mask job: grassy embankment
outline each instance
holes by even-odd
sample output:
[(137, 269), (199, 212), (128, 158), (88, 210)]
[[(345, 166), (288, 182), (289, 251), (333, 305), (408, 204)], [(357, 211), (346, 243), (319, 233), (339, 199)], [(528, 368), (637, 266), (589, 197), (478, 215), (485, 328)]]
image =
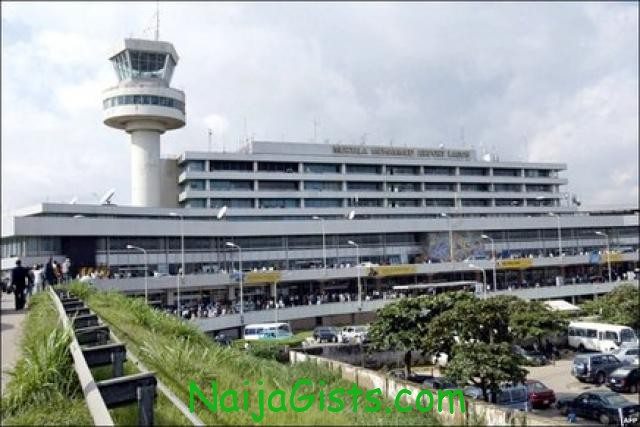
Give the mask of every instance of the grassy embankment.
[[(351, 385), (332, 372), (309, 363), (288, 366), (272, 360), (260, 358), (234, 347), (220, 347), (192, 325), (149, 307), (140, 299), (128, 298), (117, 292), (97, 292), (84, 285), (72, 284), (72, 291), (90, 306), (138, 356), (147, 368), (155, 371), (160, 379), (176, 393), (185, 403), (189, 402), (189, 381), (195, 381), (207, 397), (211, 397), (211, 381), (216, 380), (220, 391), (231, 389), (237, 390), (239, 397), (238, 406), (242, 407), (242, 392), (248, 390), (251, 401), (250, 407), (254, 408), (258, 391), (263, 390), (266, 396), (275, 389), (285, 390), (289, 394), (294, 383), (301, 378), (313, 380), (314, 386), (301, 389), (300, 393), (311, 393), (317, 396), (320, 390), (326, 393), (338, 387), (348, 389)], [(382, 411), (366, 413), (362, 409), (368, 404), (360, 397), (357, 413), (353, 413), (351, 403), (348, 397), (344, 399), (347, 408), (337, 414), (318, 409), (317, 402), (306, 412), (293, 412), (287, 403), (287, 412), (266, 412), (260, 424), (267, 425), (298, 424), (314, 425), (318, 424), (351, 425), (355, 424), (378, 425), (410, 424), (431, 425), (439, 424), (432, 415), (413, 411), (409, 413), (396, 413), (389, 401), (383, 402)], [(206, 424), (255, 424), (248, 412), (242, 411), (227, 413), (210, 411), (198, 401), (195, 412)], [(258, 381), (263, 381), (264, 385), (257, 385)], [(324, 387), (318, 384), (324, 380)]]
[[(24, 326), (25, 334), (21, 344), (23, 358), (19, 360), (14, 370), (5, 395), (2, 399), (1, 419), (3, 425), (85, 425), (93, 423), (80, 386), (69, 350), (70, 338), (69, 331), (64, 330), (52, 300), (48, 293), (39, 293), (32, 298)], [(169, 425), (184, 424), (187, 419), (163, 396), (159, 394), (155, 406), (155, 425)], [(136, 404), (109, 410), (112, 418), (117, 425), (136, 425), (138, 417)], [(111, 378), (111, 366), (91, 369), (96, 381)], [(135, 366), (126, 361), (125, 366), (125, 375), (140, 372)]]

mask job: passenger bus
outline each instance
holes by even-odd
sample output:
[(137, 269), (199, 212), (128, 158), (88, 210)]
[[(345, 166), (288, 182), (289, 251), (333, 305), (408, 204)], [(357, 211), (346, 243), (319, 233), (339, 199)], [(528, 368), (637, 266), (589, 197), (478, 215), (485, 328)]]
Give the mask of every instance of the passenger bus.
[(262, 323), (258, 324), (250, 324), (245, 326), (244, 331), (244, 339), (247, 340), (276, 339), (280, 339), (289, 338), (293, 336), (290, 325), (287, 323)]
[(618, 349), (623, 345), (638, 344), (638, 339), (633, 329), (627, 326), (592, 322), (570, 322), (568, 329), (568, 342), (569, 346), (580, 351), (588, 350), (606, 352), (611, 352)]

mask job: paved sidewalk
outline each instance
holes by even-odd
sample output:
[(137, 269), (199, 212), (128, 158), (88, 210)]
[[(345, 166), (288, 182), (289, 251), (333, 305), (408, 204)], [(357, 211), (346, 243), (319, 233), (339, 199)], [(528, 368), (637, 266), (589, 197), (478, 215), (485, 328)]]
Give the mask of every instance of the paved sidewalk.
[(22, 327), (26, 311), (15, 312), (14, 299), (13, 294), (9, 294), (2, 292), (1, 309), (0, 315), (1, 341), (2, 346), (1, 355), (2, 368), (1, 381), (1, 391), (3, 394), (7, 383), (11, 378), (5, 371), (12, 369), (20, 356), (19, 348), (19, 344), (22, 334)]

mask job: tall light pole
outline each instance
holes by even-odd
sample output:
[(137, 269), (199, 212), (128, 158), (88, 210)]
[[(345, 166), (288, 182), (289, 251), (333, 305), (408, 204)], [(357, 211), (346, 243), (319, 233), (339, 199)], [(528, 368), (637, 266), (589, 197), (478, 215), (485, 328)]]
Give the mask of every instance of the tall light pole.
[(606, 238), (607, 256), (608, 276), (609, 282), (612, 282), (611, 259), (610, 261), (610, 249), (609, 238), (608, 234), (605, 233), (600, 231), (596, 231), (595, 234)]
[(148, 255), (146, 250), (140, 247), (128, 244), (126, 247), (128, 249), (134, 249), (143, 252), (145, 260), (144, 280), (145, 292), (145, 304), (148, 304), (148, 279), (147, 275), (148, 265)]
[(184, 216), (175, 212), (170, 212), (169, 215), (173, 217), (180, 217), (181, 248), (181, 272), (178, 276), (177, 285), (177, 304), (176, 302), (178, 316), (181, 316), (181, 304), (180, 289), (181, 281), (184, 286), (185, 276), (185, 265), (184, 230)]
[(560, 268), (561, 276), (565, 275), (564, 274), (564, 257), (562, 245), (561, 226), (560, 217), (557, 213), (549, 212), (548, 215), (556, 218), (557, 222), (558, 245), (560, 261)]
[(477, 266), (473, 264), (467, 264), (470, 268), (481, 271), (483, 276), (483, 299), (485, 299), (487, 298), (486, 291), (486, 273), (484, 269)]
[[(218, 211), (216, 215), (217, 220), (222, 220), (225, 216), (227, 212), (228, 208), (227, 205), (223, 205)], [(219, 272), (220, 268), (220, 256), (218, 248), (216, 244), (217, 251), (216, 249), (216, 259), (218, 270)]]
[(231, 242), (226, 242), (225, 245), (231, 247), (238, 249), (239, 253), (239, 274), (240, 296), (240, 322), (242, 326), (244, 323), (244, 317), (243, 294), (243, 281), (242, 258), (242, 251), (240, 246)]
[(481, 234), (481, 238), (490, 240), (491, 246), (492, 256), (493, 278), (493, 288), (494, 292), (497, 291), (497, 286), (496, 288), (497, 283), (496, 274), (496, 256), (495, 252), (494, 239), (485, 234)]
[(454, 262), (453, 240), (452, 229), (451, 220), (448, 214), (443, 212), (440, 215), (448, 220), (447, 221), (449, 236), (449, 242), (450, 258), (450, 262)]
[(362, 294), (361, 281), (360, 266), (359, 245), (350, 239), (347, 243), (352, 246), (356, 247), (357, 267), (357, 275), (358, 297), (358, 304), (360, 311), (362, 308)]
[(315, 220), (319, 220), (321, 224), (322, 238), (323, 261), (325, 273), (326, 273), (327, 266), (326, 249), (326, 245), (325, 241), (326, 237), (325, 232), (324, 219), (318, 216), (311, 217)]

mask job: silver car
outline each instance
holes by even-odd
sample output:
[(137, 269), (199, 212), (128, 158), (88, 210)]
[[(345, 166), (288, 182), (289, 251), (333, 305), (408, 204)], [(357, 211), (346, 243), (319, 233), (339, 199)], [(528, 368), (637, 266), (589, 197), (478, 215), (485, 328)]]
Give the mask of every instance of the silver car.
[(639, 363), (640, 348), (637, 346), (623, 346), (613, 353), (622, 363), (624, 365), (638, 365)]

